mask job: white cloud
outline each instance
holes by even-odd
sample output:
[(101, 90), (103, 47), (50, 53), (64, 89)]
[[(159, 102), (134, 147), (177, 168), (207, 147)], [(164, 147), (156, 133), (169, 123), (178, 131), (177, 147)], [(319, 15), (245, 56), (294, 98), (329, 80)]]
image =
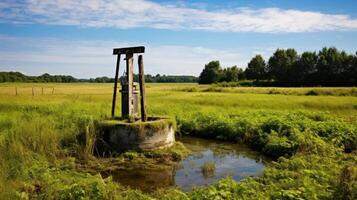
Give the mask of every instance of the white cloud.
[(338, 30), (357, 30), (357, 19), (351, 17), (347, 15), (325, 14), (320, 12), (273, 8), (254, 9), (248, 8), (238, 8), (226, 10), (207, 10), (203, 8), (191, 8), (187, 6), (178, 4), (161, 4), (145, 0), (54, 0), (50, 1), (36, 0), (30, 0), (20, 3), (14, 3), (10, 0), (0, 3), (0, 22), (27, 23), (36, 23), (85, 26), (92, 27), (112, 27), (121, 28), (144, 27), (163, 29), (184, 29), (226, 32), (303, 32)]
[[(112, 51), (113, 47), (135, 46), (137, 44), (130, 42), (104, 41), (75, 41), (51, 38), (35, 38), (4, 36), (0, 35), (0, 71), (19, 71), (34, 75), (38, 75), (42, 73), (61, 74), (70, 74), (79, 77), (113, 76), (115, 68), (116, 57), (112, 55)], [(253, 55), (245, 55), (239, 50), (223, 50), (206, 48), (194, 46), (154, 45), (146, 45), (146, 53), (144, 54), (145, 64), (145, 73), (155, 74), (198, 75), (202, 70), (205, 64), (212, 60), (220, 60), (223, 67), (235, 65), (245, 66), (249, 58)], [(121, 74), (124, 67), (124, 62), (122, 59), (121, 68)]]

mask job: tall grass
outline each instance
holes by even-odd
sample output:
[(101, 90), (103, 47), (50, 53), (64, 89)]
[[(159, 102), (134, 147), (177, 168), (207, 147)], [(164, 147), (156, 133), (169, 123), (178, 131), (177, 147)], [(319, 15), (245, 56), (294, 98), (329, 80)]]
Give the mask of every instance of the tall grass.
[[(248, 144), (253, 148), (279, 160), (271, 167), (268, 167), (263, 176), (257, 179), (248, 179), (240, 184), (228, 179), (208, 188), (211, 193), (198, 189), (191, 193), (169, 192), (163, 196), (171, 199), (176, 195), (181, 198), (204, 199), (238, 197), (252, 198), (269, 197), (279, 199), (292, 199), (305, 198), (310, 199), (338, 197), (348, 194), (355, 189), (355, 180), (346, 178), (343, 174), (355, 174), (355, 170), (343, 168), (356, 161), (355, 151), (357, 144), (357, 98), (353, 95), (341, 95), (354, 88), (331, 89), (327, 88), (300, 89), (250, 88), (235, 88), (217, 87), (220, 91), (209, 91), (211, 86), (199, 86), (192, 84), (148, 84), (148, 115), (168, 115), (177, 118), (179, 133)], [(125, 189), (109, 180), (76, 171), (76, 159), (90, 159), (93, 149), (93, 137), (96, 121), (110, 115), (112, 85), (106, 84), (0, 84), (0, 199), (31, 198), (53, 199), (80, 198), (85, 197), (111, 199), (116, 195), (125, 198), (150, 198), (141, 192)], [(54, 95), (50, 92), (33, 96), (30, 90), (34, 87), (55, 87)], [(305, 96), (310, 90), (317, 91), (317, 96)], [(12, 93), (14, 87), (22, 88), (17, 96)], [(160, 194), (153, 194), (155, 198), (160, 198)], [(117, 113), (121, 113), (118, 105)], [(345, 186), (350, 188), (345, 191)]]

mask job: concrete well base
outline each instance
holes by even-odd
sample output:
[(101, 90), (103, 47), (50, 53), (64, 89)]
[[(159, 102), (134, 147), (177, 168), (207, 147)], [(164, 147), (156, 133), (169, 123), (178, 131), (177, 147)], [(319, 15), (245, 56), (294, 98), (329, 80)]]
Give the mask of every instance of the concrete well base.
[(160, 117), (151, 117), (145, 122), (138, 121), (130, 123), (125, 120), (105, 120), (100, 123), (97, 131), (96, 148), (99, 153), (107, 153), (120, 152), (128, 150), (152, 150), (161, 148), (168, 147), (174, 144), (175, 140), (175, 121), (172, 119)]

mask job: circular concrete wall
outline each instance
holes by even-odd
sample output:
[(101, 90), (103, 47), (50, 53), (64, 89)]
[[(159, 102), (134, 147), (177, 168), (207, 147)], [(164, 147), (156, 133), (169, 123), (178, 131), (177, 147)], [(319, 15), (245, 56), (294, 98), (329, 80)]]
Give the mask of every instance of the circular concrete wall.
[(127, 150), (150, 150), (172, 146), (175, 141), (175, 122), (173, 119), (158, 117), (151, 117), (145, 122), (138, 121), (133, 123), (126, 122), (125, 120), (106, 120), (100, 123), (98, 132), (97, 137), (96, 147), (100, 149), (100, 151), (119, 152)]

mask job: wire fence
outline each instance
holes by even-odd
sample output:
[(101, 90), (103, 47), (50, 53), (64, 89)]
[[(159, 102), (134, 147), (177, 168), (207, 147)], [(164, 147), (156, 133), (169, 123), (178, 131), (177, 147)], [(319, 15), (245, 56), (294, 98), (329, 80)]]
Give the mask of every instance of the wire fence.
[[(55, 94), (55, 88), (53, 87), (14, 87), (13, 89), (13, 93), (15, 96), (24, 95), (29, 95), (29, 94), (33, 96), (38, 95), (46, 95), (51, 94), (51, 95)], [(10, 93), (8, 92), (12, 93), (8, 90), (11, 88), (7, 88), (7, 91), (3, 91), (8, 94)]]

